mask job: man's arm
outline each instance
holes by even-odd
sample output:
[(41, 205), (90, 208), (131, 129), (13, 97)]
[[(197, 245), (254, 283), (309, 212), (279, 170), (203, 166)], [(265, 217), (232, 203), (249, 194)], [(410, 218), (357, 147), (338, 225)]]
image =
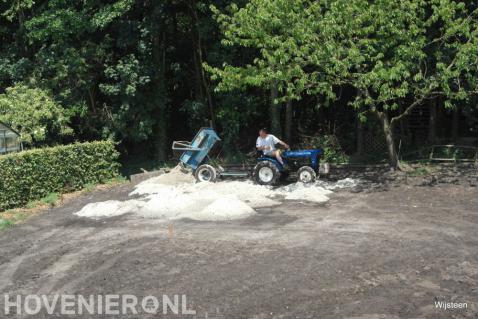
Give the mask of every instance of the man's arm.
[(280, 140), (279, 139), (279, 144), (283, 145), (286, 149), (289, 149), (290, 148), (289, 145), (284, 142)]
[(274, 141), (275, 144), (279, 144), (283, 146), (287, 149), (289, 149), (289, 145), (284, 142), (276, 137), (274, 136), (273, 135)]

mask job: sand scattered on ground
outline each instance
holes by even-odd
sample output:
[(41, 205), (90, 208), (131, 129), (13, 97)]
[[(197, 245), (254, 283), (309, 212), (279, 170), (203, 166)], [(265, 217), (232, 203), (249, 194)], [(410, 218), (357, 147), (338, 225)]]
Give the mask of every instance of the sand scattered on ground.
[(254, 184), (250, 181), (223, 181), (215, 183), (196, 183), (193, 176), (177, 167), (168, 173), (150, 179), (138, 184), (130, 195), (137, 198), (124, 201), (109, 201), (89, 204), (76, 214), (83, 217), (100, 218), (118, 216), (130, 213), (146, 218), (151, 218), (171, 220), (185, 218), (208, 221), (231, 220), (243, 218), (256, 214), (255, 208), (276, 206), (285, 200), (293, 200), (319, 203), (326, 202), (333, 189), (357, 186), (357, 180), (347, 179), (333, 183), (327, 183), (322, 181), (309, 185), (298, 183), (276, 188)]
[(281, 195), (283, 195), (286, 200), (293, 200), (313, 202), (319, 203), (328, 201), (329, 199), (328, 195), (333, 192), (315, 184), (308, 185), (301, 183), (295, 183), (278, 189)]
[(346, 179), (339, 180), (333, 183), (331, 182), (326, 181), (322, 181), (320, 180), (316, 182), (316, 185), (324, 188), (328, 190), (332, 190), (348, 188), (352, 188), (358, 185), (359, 181), (355, 179), (349, 178), (344, 178)]

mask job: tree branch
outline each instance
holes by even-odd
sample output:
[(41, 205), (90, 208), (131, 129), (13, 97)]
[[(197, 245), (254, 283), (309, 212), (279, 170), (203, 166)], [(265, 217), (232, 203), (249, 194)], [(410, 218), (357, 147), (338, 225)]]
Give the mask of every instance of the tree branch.
[(423, 102), (424, 98), (422, 98), (417, 100), (405, 109), (405, 111), (401, 114), (392, 118), (390, 121), (391, 126), (392, 125), (396, 122), (400, 120), (409, 114), (415, 107), (419, 105)]

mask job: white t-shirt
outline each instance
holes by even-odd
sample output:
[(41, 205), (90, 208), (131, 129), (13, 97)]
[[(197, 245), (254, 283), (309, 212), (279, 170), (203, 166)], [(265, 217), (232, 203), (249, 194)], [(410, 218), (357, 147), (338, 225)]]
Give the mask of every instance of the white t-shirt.
[(272, 134), (268, 134), (265, 138), (263, 138), (259, 136), (257, 139), (256, 143), (256, 147), (261, 147), (265, 146), (265, 148), (263, 151), (264, 154), (269, 154), (276, 150), (275, 146), (279, 141), (279, 139), (273, 135)]

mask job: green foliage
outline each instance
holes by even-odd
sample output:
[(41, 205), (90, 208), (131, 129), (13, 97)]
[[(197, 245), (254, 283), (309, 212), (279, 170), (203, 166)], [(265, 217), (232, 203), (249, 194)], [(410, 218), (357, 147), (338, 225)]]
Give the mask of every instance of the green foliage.
[[(293, 99), (292, 140), (299, 125), (300, 131), (309, 134), (329, 122), (341, 129), (336, 131), (348, 152), (356, 143), (354, 135), (355, 125), (349, 121), (356, 111), (363, 120), (372, 114), (388, 113), (392, 126), (413, 107), (432, 99), (449, 108), (460, 108), (467, 122), (459, 131), (475, 136), (478, 129), (476, 101), (469, 99), (477, 90), (477, 2), (460, 0), (226, 0), (150, 1), (124, 0), (92, 1), (76, 0), (66, 1), (0, 0), (0, 95), (7, 88), (28, 84), (32, 89), (20, 99), (22, 106), (37, 102), (45, 93), (60, 117), (39, 119), (14, 104), (17, 120), (26, 125), (24, 135), (36, 145), (60, 144), (75, 139), (82, 140), (115, 139), (124, 155), (136, 158), (139, 151), (158, 165), (168, 161), (171, 139), (187, 139), (212, 119), (224, 142), (225, 153), (246, 152), (252, 147), (257, 128), (269, 124), (270, 87), (277, 84), (280, 119), (285, 122), (283, 102)], [(201, 63), (211, 73), (213, 82), (205, 75)], [(42, 104), (37, 110), (46, 110)]]
[(239, 9), (235, 4), (231, 5), (229, 14), (223, 14), (212, 5), (212, 9), (223, 32), (224, 37), (222, 44), (226, 46), (239, 46), (255, 49), (256, 54), (250, 64), (243, 66), (235, 66), (228, 64), (214, 68), (206, 65), (206, 69), (212, 73), (212, 79), (220, 80), (217, 90), (228, 91), (234, 89), (242, 89), (252, 86), (270, 87), (273, 83), (277, 83), (279, 90), (285, 98), (299, 99), (303, 92), (324, 94), (326, 96), (335, 97), (332, 88), (333, 82), (327, 77), (328, 73), (323, 71), (326, 65), (320, 65), (335, 48), (323, 48), (320, 37), (319, 24), (323, 17), (320, 8), (324, 1), (317, 2), (304, 0), (285, 0), (273, 1), (252, 0), (243, 8)]
[(260, 103), (259, 99), (243, 94), (238, 94), (236, 95), (232, 95), (220, 96), (221, 109), (217, 111), (217, 121), (221, 126), (223, 128), (221, 136), (223, 143), (225, 155), (235, 157), (241, 157), (240, 152), (249, 152), (254, 143), (249, 144), (245, 144), (244, 141), (247, 137), (244, 132), (256, 134), (258, 126), (250, 125), (254, 123), (248, 123), (250, 119), (259, 116), (258, 106)]
[(6, 1), (4, 0), (4, 2), (10, 2), (8, 9), (1, 14), (9, 20), (13, 20), (15, 16), (19, 14), (24, 10), (29, 9), (33, 6), (34, 2), (33, 0), (18, 0)]
[(136, 0), (120, 0), (111, 4), (107, 4), (96, 13), (93, 18), (93, 25), (98, 27), (103, 28), (113, 21), (115, 19), (123, 15), (130, 10)]
[(117, 176), (119, 166), (116, 161), (119, 155), (112, 141), (102, 141), (101, 142), (79, 143), (63, 146), (31, 150), (15, 154), (11, 154), (0, 157), (0, 202), (0, 210), (21, 206), (31, 201), (42, 199), (50, 204), (58, 195), (51, 194), (82, 189), (87, 183), (101, 183)]
[(219, 81), (218, 90), (225, 91), (255, 87), (269, 88), (276, 82), (283, 102), (292, 99), (299, 100), (307, 95), (319, 95), (328, 100), (338, 99), (336, 92), (345, 87), (353, 89), (357, 95), (347, 103), (360, 112), (361, 119), (370, 114), (378, 116), (383, 126), (391, 165), (396, 167), (397, 159), (393, 134), (394, 125), (418, 106), (431, 99), (442, 98), (444, 107), (451, 108), (459, 101), (467, 101), (478, 92), (478, 7), (474, 4), (450, 0), (252, 0), (242, 8), (232, 4), (228, 13), (222, 13), (213, 6), (212, 9), (223, 32), (223, 45), (253, 49), (255, 53), (252, 59), (245, 65), (233, 65), (226, 63), (218, 67), (206, 66), (213, 79)]
[(0, 94), (0, 120), (10, 125), (11, 127), (20, 132), (22, 141), (28, 144), (36, 144), (46, 140), (48, 136), (55, 135), (68, 135), (72, 134), (72, 130), (68, 125), (69, 118), (64, 109), (53, 100), (48, 93), (43, 90), (36, 88), (30, 88), (21, 84), (19, 84), (13, 87), (7, 88), (5, 94)]
[(303, 136), (300, 145), (301, 148), (308, 149), (322, 149), (324, 153), (321, 158), (321, 162), (334, 163), (339, 164), (343, 164), (349, 162), (349, 158), (348, 157), (343, 150), (336, 136), (334, 135), (320, 135), (316, 136)]
[(153, 127), (159, 119), (152, 117), (143, 117), (136, 123), (131, 123), (131, 116), (145, 111), (150, 106), (146, 103), (142, 103), (141, 91), (151, 82), (151, 77), (147, 72), (139, 59), (133, 54), (121, 58), (115, 65), (107, 66), (104, 71), (105, 76), (107, 80), (103, 83), (99, 84), (99, 90), (108, 97), (113, 102), (111, 107), (114, 111), (110, 118), (111, 122), (109, 127), (105, 127), (102, 133), (104, 137), (113, 137), (119, 139), (127, 138), (136, 141), (142, 141), (148, 138), (152, 133)]
[(467, 6), (463, 3), (447, 0), (418, 1), (414, 0), (382, 0), (378, 1), (358, 0), (321, 1), (301, 0), (252, 0), (243, 8), (232, 5), (229, 14), (223, 14), (213, 7), (224, 34), (223, 44), (229, 46), (240, 46), (256, 49), (257, 54), (250, 65), (243, 66), (232, 66), (227, 64), (218, 68), (206, 67), (220, 81), (218, 89), (223, 90), (253, 86), (269, 87), (273, 80), (278, 82), (285, 98), (300, 99), (303, 94), (319, 94), (335, 100), (335, 89), (339, 86), (350, 85), (359, 92), (351, 104), (357, 108), (362, 107), (372, 111), (397, 110), (399, 105), (413, 106), (435, 96), (444, 96), (449, 101), (466, 99), (476, 91), (476, 75), (478, 71), (478, 9), (474, 6)]

